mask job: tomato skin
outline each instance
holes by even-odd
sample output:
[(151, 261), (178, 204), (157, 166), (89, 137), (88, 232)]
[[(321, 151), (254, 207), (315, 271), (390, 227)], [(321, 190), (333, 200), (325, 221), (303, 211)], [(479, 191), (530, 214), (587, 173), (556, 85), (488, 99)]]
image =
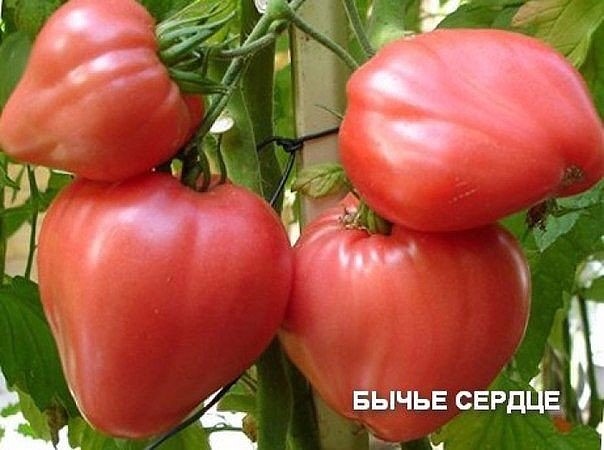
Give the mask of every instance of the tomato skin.
[(457, 29), (436, 31), (397, 41), (383, 48), (351, 77), (347, 85), (348, 105), (339, 136), (340, 155), (348, 176), (370, 206), (387, 219), (414, 229), (426, 231), (452, 231), (485, 225), (551, 197), (572, 195), (587, 189), (601, 179), (604, 173), (604, 145), (602, 125), (580, 76), (561, 55), (533, 38), (506, 31)]
[(36, 39), (24, 74), (0, 116), (0, 146), (8, 154), (21, 161), (67, 170), (90, 179), (111, 181), (123, 179), (146, 171), (172, 157), (191, 135), (203, 116), (203, 104), (198, 96), (183, 96), (157, 55), (158, 48), (153, 19), (145, 9), (134, 0), (70, 0), (51, 16)]
[[(337, 208), (326, 213), (308, 226), (294, 250), (294, 281), (284, 323), (279, 335), (287, 354), (328, 404), (337, 412), (366, 426), (380, 438), (390, 441), (406, 441), (429, 434), (457, 414), (454, 401), (457, 391), (485, 389), (513, 354), (525, 330), (529, 310), (530, 284), (528, 269), (521, 251), (512, 236), (497, 225), (456, 233), (426, 233), (410, 230), (394, 225), (391, 236), (370, 235), (365, 231), (345, 228), (339, 220), (342, 210)], [(448, 411), (407, 411), (401, 407), (393, 411), (352, 411), (353, 390), (377, 390), (384, 399), (392, 391), (419, 391), (423, 398), (430, 398), (432, 390), (448, 390)]]
[(150, 174), (112, 185), (80, 179), (64, 190), (52, 205), (43, 223), (38, 254), (39, 278), (42, 302), (58, 346), (65, 374), (80, 410), (93, 426), (111, 435), (130, 438), (143, 438), (163, 432), (180, 422), (208, 395), (237, 376), (255, 360), (274, 336), (282, 320), (291, 285), (292, 265), (291, 248), (279, 219), (265, 202), (245, 189), (232, 185), (220, 185), (201, 195), (185, 187), (168, 175)]

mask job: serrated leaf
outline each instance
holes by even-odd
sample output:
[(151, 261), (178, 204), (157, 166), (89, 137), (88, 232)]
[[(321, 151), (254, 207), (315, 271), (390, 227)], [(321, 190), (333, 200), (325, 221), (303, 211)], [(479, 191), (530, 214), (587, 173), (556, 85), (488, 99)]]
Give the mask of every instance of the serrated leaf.
[(565, 55), (578, 68), (585, 59), (590, 46), (592, 35), (604, 19), (604, 3), (600, 0), (530, 0), (522, 6), (512, 20), (514, 26), (527, 29), (534, 36), (548, 43)]
[(36, 284), (21, 277), (15, 277), (7, 284), (0, 287), (0, 366), (6, 378), (8, 387), (15, 387), (31, 396), (38, 409), (43, 411), (59, 404), (75, 414), (77, 410), (68, 389), (63, 376), (56, 346), (43, 313)]
[[(548, 415), (531, 412), (524, 414), (517, 412), (508, 415), (505, 405), (501, 405), (494, 411), (469, 411), (465, 412), (446, 425), (438, 432), (433, 435), (435, 443), (445, 443), (445, 450), (458, 450), (479, 449), (498, 450), (521, 449), (546, 450), (599, 450), (600, 440), (596, 431), (587, 427), (577, 427), (571, 433), (563, 434), (557, 432), (551, 419)], [(517, 383), (501, 375), (492, 386), (492, 390), (511, 391), (533, 391), (530, 386)]]
[[(82, 418), (78, 417), (69, 420), (68, 436), (69, 444), (74, 448), (79, 447), (83, 450), (143, 450), (152, 441), (137, 441), (112, 438), (95, 430), (86, 422)], [(160, 450), (211, 450), (206, 432), (198, 423), (185, 429), (174, 436), (161, 445)]]
[(604, 25), (600, 25), (594, 34), (592, 40), (592, 44), (584, 63), (581, 68), (581, 72), (587, 83), (601, 118), (604, 117)]
[[(604, 247), (602, 239), (604, 232), (604, 205), (602, 191), (602, 183), (586, 194), (565, 200), (564, 205), (568, 208), (590, 205), (582, 210), (580, 216), (566, 232), (561, 234), (542, 251), (540, 251), (532, 234), (524, 239), (523, 246), (529, 258), (531, 269), (533, 293), (530, 318), (525, 336), (516, 355), (517, 368), (525, 380), (529, 380), (536, 374), (552, 325), (557, 310), (563, 306), (564, 295), (572, 293), (575, 282), (576, 269), (586, 258)], [(516, 229), (517, 236), (522, 239), (526, 232)]]
[(299, 172), (293, 184), (291, 189), (312, 198), (321, 198), (341, 191), (351, 186), (341, 165), (333, 163), (326, 163), (304, 168)]
[(66, 410), (59, 405), (55, 405), (43, 411), (39, 410), (29, 395), (17, 389), (19, 397), (19, 404), (21, 412), (31, 428), (33, 437), (51, 442), (55, 447), (59, 441), (58, 431), (67, 424)]
[(2, 110), (14, 88), (20, 79), (25, 68), (31, 47), (31, 41), (25, 33), (17, 32), (9, 35), (3, 40), (0, 46), (0, 111)]

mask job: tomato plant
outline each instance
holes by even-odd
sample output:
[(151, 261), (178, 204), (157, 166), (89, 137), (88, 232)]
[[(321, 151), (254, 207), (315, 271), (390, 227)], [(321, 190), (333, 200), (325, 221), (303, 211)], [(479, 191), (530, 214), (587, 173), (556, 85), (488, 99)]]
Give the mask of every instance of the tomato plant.
[(159, 57), (154, 20), (146, 10), (134, 0), (115, 0), (100, 2), (93, 0), (71, 0), (53, 14), (36, 39), (24, 74), (0, 116), (0, 143), (5, 152), (19, 160), (74, 172), (87, 178), (101, 180), (118, 180), (146, 171), (170, 158), (192, 134), (203, 114), (202, 102), (198, 96), (183, 95)]
[(342, 162), (353, 183), (372, 208), (389, 220), (420, 230), (430, 231), (466, 229), (487, 224), (552, 197), (573, 195), (595, 185), (604, 175), (604, 130), (581, 77), (562, 56), (536, 39), (501, 30), (438, 30), (389, 44), (351, 76), (347, 86), (348, 102), (339, 138)]
[(50, 208), (41, 233), (38, 259), (41, 299), (58, 345), (68, 383), (83, 414), (96, 428), (115, 436), (139, 438), (157, 434), (179, 423), (208, 395), (236, 377), (252, 363), (269, 343), (282, 319), (290, 288), (291, 256), (289, 244), (278, 218), (260, 198), (242, 188), (229, 184), (217, 186), (200, 195), (168, 175), (153, 173), (112, 185), (79, 179), (63, 191)]
[[(270, 0), (84, 0), (12, 1), (0, 2), (0, 286), (0, 368), (14, 404), (0, 411), (0, 447), (30, 448), (14, 437), (25, 432), (60, 448), (150, 450), (248, 449), (269, 450), (373, 450), (386, 446), (403, 450), (531, 449), (558, 448), (597, 450), (602, 419), (600, 313), (604, 275), (604, 186), (601, 182), (604, 58), (604, 2), (556, 0)], [(391, 411), (352, 411), (355, 390), (375, 390), (380, 398), (416, 389), (424, 400), (435, 390), (447, 390), (447, 411), (408, 411), (400, 401)], [(490, 409), (458, 412), (452, 402), (458, 389), (485, 389), (511, 400)], [(560, 411), (548, 411), (523, 399), (553, 391), (560, 393)], [(361, 198), (355, 203), (313, 220), (328, 205), (337, 204), (348, 191)], [(267, 200), (285, 224), (292, 244), (302, 235), (292, 252), (277, 218), (259, 197)], [(16, 429), (4, 416), (20, 412), (27, 424)]]
[[(378, 436), (390, 441), (405, 441), (418, 438), (434, 431), (457, 413), (453, 405), (446, 411), (409, 411), (403, 408), (392, 411), (353, 411), (353, 390), (376, 391), (386, 398), (393, 389), (417, 391), (426, 396), (437, 390), (455, 393), (461, 390), (477, 390), (486, 388), (512, 356), (522, 337), (528, 318), (530, 287), (528, 267), (515, 239), (500, 227), (493, 226), (455, 234), (428, 234), (394, 226), (390, 235), (370, 234), (366, 230), (348, 228), (343, 222), (344, 207), (333, 209), (308, 226), (295, 248), (293, 289), (280, 338), (289, 356), (309, 379), (325, 401), (342, 415), (362, 422)], [(346, 214), (353, 214), (348, 206)]]

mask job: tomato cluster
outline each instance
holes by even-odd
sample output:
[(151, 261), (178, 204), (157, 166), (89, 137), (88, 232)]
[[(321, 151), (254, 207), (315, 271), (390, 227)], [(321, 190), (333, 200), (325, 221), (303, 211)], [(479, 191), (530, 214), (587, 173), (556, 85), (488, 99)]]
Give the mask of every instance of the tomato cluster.
[(116, 437), (143, 438), (163, 432), (183, 421), (203, 399), (248, 368), (272, 340), (283, 319), (292, 277), (292, 250), (280, 220), (267, 203), (247, 190), (229, 183), (213, 186), (202, 194), (180, 184), (172, 175), (152, 172), (153, 167), (171, 158), (194, 133), (203, 113), (201, 97), (182, 94), (159, 59), (153, 19), (136, 0), (70, 0), (50, 18), (38, 36), (24, 74), (0, 116), (0, 142), (4, 151), (20, 160), (74, 172), (78, 178), (54, 200), (43, 223), (38, 248), (39, 285), (43, 306), (57, 344), (67, 381), (80, 410), (93, 426)]
[[(55, 199), (43, 223), (38, 253), (41, 300), (57, 344), (66, 378), (83, 415), (97, 428), (117, 437), (140, 438), (158, 434), (181, 422), (202, 399), (249, 367), (278, 331), (284, 349), (329, 405), (342, 415), (358, 421), (384, 440), (405, 441), (430, 433), (459, 412), (452, 406), (445, 411), (413, 412), (403, 407), (387, 411), (353, 411), (353, 390), (367, 390), (386, 398), (391, 391), (416, 391), (427, 399), (434, 390), (453, 392), (486, 388), (510, 359), (524, 334), (530, 307), (530, 278), (526, 261), (515, 238), (495, 221), (552, 196), (570, 195), (589, 188), (601, 178), (604, 168), (603, 129), (579, 75), (557, 53), (533, 39), (504, 31), (478, 30), (438, 31), (391, 43), (354, 74), (348, 84), (348, 103), (339, 142), (343, 164), (363, 204), (352, 196), (308, 225), (293, 251), (277, 215), (255, 194), (229, 183), (213, 185), (206, 193), (197, 192), (152, 168), (171, 158), (193, 135), (204, 113), (201, 97), (182, 94), (159, 57), (153, 19), (136, 0), (70, 0), (49, 19), (36, 41), (25, 74), (0, 115), (0, 143), (5, 151), (20, 160), (74, 172), (78, 178)], [(386, 234), (365, 229), (360, 214), (367, 206), (393, 223)]]
[(446, 411), (413, 411), (403, 403), (389, 411), (354, 411), (353, 390), (377, 392), (377, 398), (388, 399), (394, 391), (415, 391), (428, 399), (433, 391), (484, 390), (513, 355), (523, 335), (529, 312), (530, 287), (528, 266), (514, 237), (493, 222), (551, 197), (583, 192), (602, 178), (604, 167), (603, 128), (580, 76), (558, 53), (534, 39), (509, 32), (490, 30), (441, 30), (390, 43), (351, 76), (347, 87), (348, 103), (338, 139), (342, 163), (358, 194), (369, 207), (393, 223), (390, 234), (373, 234), (353, 226), (358, 202), (348, 199), (343, 206), (327, 212), (308, 227), (295, 248), (295, 267), (292, 293), (280, 337), (288, 354), (330, 406), (343, 415), (363, 423), (379, 437), (393, 442), (415, 439), (435, 430), (458, 412), (451, 402)]

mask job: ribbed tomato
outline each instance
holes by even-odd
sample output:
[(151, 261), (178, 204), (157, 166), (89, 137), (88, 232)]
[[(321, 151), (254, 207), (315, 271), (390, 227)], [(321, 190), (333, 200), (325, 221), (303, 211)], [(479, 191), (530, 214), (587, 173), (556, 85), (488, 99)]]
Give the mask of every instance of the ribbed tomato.
[[(342, 208), (335, 208), (309, 225), (295, 247), (293, 287), (280, 337), (287, 354), (308, 379), (328, 405), (344, 416), (362, 423), (380, 438), (391, 441), (405, 441), (421, 437), (433, 431), (457, 414), (454, 399), (458, 391), (485, 389), (512, 356), (523, 335), (529, 311), (530, 282), (527, 265), (515, 239), (501, 227), (493, 225), (465, 232), (436, 234), (413, 231), (394, 225), (390, 235), (369, 234), (363, 230), (347, 228), (341, 221)], [(394, 391), (418, 391), (422, 398), (430, 398), (434, 390), (448, 391), (447, 411), (410, 411), (402, 405), (387, 411), (353, 411), (353, 390), (377, 391), (380, 398), (387, 398)]]
[(243, 188), (228, 184), (218, 186), (203, 194), (190, 190), (168, 175), (151, 174), (112, 184), (79, 179), (63, 191), (51, 206), (41, 231), (38, 259), (41, 299), (58, 346), (66, 378), (81, 411), (94, 427), (115, 436), (140, 438), (163, 432), (181, 421), (208, 395), (237, 376), (255, 360), (273, 337), (282, 321), (290, 289), (292, 268), (291, 248), (278, 217), (263, 200)]
[(0, 148), (18, 160), (66, 170), (91, 179), (113, 181), (144, 172), (173, 156), (191, 135), (203, 115), (201, 98), (192, 96), (184, 96), (169, 76), (168, 71), (159, 59), (154, 20), (136, 0), (70, 0), (51, 16), (36, 39), (24, 74), (0, 115)]
[(455, 29), (430, 32), (389, 44), (351, 76), (347, 86), (348, 104), (340, 133), (339, 145), (343, 164), (352, 182), (370, 206), (386, 219), (411, 228), (427, 231), (459, 230), (485, 225), (551, 197), (572, 195), (587, 189), (601, 179), (604, 172), (604, 145), (602, 125), (580, 75), (561, 55), (535, 39), (515, 33), (497, 30), (473, 30)]

